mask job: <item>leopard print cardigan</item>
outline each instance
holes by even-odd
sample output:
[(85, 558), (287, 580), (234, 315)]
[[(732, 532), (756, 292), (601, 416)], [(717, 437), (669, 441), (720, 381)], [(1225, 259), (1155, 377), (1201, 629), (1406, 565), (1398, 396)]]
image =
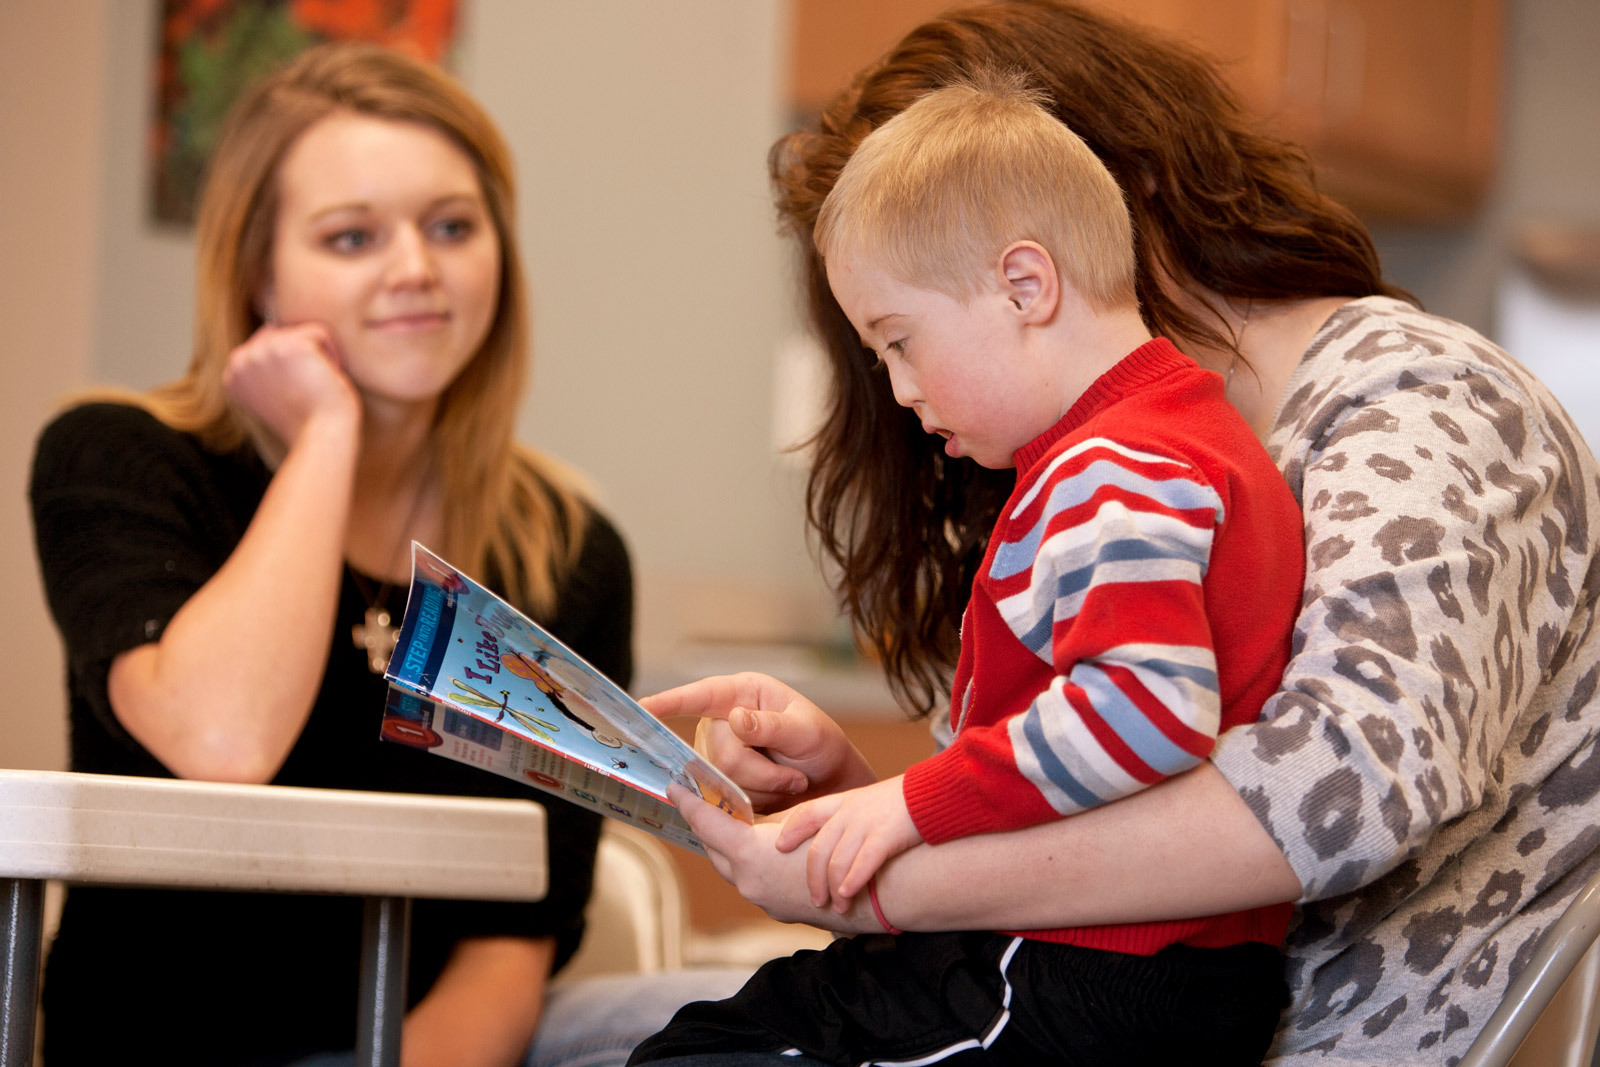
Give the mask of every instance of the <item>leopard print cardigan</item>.
[(1373, 296), (1341, 306), (1320, 331), (1287, 387), (1267, 443), (1305, 512), (1307, 578), (1291, 664), (1259, 723), (1225, 733), (1212, 757), (1285, 852), (1307, 891), (1286, 948), (1293, 997), (1268, 1062), (1287, 1064), (1453, 1064), (1462, 1055), (1545, 930), (1600, 863), (1600, 759), (1595, 750), (1600, 647), (1593, 625), (1600, 575), (1591, 520), (1600, 520), (1596, 461), (1559, 405), (1528, 371), (1473, 331), (1395, 300)]

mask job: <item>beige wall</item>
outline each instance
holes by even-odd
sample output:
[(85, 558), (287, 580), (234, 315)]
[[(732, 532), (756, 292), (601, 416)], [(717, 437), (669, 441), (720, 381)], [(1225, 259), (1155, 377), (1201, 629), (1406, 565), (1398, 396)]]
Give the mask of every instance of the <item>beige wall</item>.
[(44, 609), (24, 502), (33, 434), (58, 397), (82, 383), (91, 357), (95, 312), (95, 267), (103, 112), (101, 102), (108, 38), (98, 4), (59, 3), (54, 0), (8, 0), (0, 6), (0, 201), (7, 217), (0, 257), (0, 373), (0, 556), (10, 561), (8, 588), (0, 603), (0, 648), (4, 648), (8, 674), (0, 723), (0, 766), (54, 768), (64, 761), (63, 694), (59, 650)]
[(522, 2), (474, 3), (462, 47), (462, 73), (506, 130), (520, 165), (523, 249), (529, 259), (535, 321), (535, 382), (520, 423), (523, 438), (579, 465), (595, 479), (630, 542), (641, 581), (641, 653), (657, 661), (681, 635), (756, 636), (814, 629), (822, 596), (802, 538), (797, 472), (774, 454), (770, 430), (774, 354), (790, 318), (784, 247), (777, 235), (765, 175), (766, 150), (782, 129), (781, 0)]

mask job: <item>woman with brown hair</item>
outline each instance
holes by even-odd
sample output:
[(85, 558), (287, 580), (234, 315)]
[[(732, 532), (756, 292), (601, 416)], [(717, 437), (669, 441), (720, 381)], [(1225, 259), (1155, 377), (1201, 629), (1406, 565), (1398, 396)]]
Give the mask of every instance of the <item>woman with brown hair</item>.
[[(1600, 641), (1592, 626), (1600, 566), (1590, 525), (1600, 506), (1596, 462), (1548, 391), (1515, 361), (1466, 327), (1427, 315), (1382, 279), (1373, 245), (1357, 219), (1320, 194), (1301, 151), (1256, 133), (1204, 57), (1065, 0), (1014, 0), (951, 12), (914, 30), (824, 110), (818, 128), (785, 137), (770, 155), (781, 213), (805, 256), (811, 318), (831, 360), (833, 387), (809, 488), (809, 519), (847, 609), (907, 705), (928, 712), (948, 682), (966, 596), (1010, 475), (947, 459), (896, 402), (833, 297), (811, 236), (819, 208), (858, 143), (921, 95), (976, 69), (1019, 70), (1111, 170), (1128, 200), (1136, 232), (1137, 288), (1146, 323), (1226, 380), (1228, 397), (1265, 443), (1303, 507), (1308, 568), (1291, 663), (1259, 722), (1226, 732), (1202, 766), (1118, 803), (1026, 830), (917, 847), (891, 861), (877, 879), (877, 899), (827, 913), (809, 904), (803, 850), (776, 852), (776, 823), (745, 827), (685, 798), (686, 814), (740, 892), (779, 918), (852, 931), (1046, 928), (1216, 914), (1292, 898), (1301, 904), (1286, 947), (1293, 1004), (1280, 1023), (1271, 1062), (1444, 1064), (1460, 1057), (1547, 926), (1600, 862), (1595, 713)], [(744, 675), (695, 683), (647, 702), (656, 713), (712, 716), (703, 743), (770, 810), (876, 778), (822, 711), (773, 679)]]
[[(631, 674), (631, 573), (623, 541), (558, 464), (515, 443), (512, 425), (527, 366), (528, 320), (514, 225), (511, 157), (492, 121), (462, 88), (435, 68), (371, 45), (316, 48), (247, 93), (234, 110), (214, 156), (199, 215), (196, 343), (188, 372), (148, 394), (107, 397), (66, 410), (41, 435), (30, 491), (47, 594), (66, 646), (75, 771), (430, 793), (525, 796), (523, 788), (404, 746), (378, 743), (386, 663), (409, 583), (413, 537), (481, 576), (617, 680)], [(272, 895), (144, 891), (72, 888), (45, 975), (45, 1062), (282, 1063), (354, 1044), (360, 901)], [(539, 1019), (546, 981), (576, 950), (591, 882), (599, 818), (554, 800), (547, 803), (551, 891), (538, 905), (445, 901), (417, 903), (403, 1040), (406, 1064), (520, 1063)]]

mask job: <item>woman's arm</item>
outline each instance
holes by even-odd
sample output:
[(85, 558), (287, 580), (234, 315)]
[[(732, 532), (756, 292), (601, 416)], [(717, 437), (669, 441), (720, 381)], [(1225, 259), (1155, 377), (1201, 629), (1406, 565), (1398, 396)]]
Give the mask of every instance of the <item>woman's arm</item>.
[(459, 941), (433, 987), (405, 1017), (402, 1032), (402, 1067), (505, 1067), (522, 1062), (538, 1024), (556, 948), (555, 938), (479, 937)]
[(337, 367), (330, 338), (321, 326), (265, 328), (232, 355), (226, 382), (231, 394), (289, 446), (287, 452), (242, 540), (223, 566), (175, 614), (158, 641), (122, 653), (112, 663), (108, 687), (113, 713), (130, 734), (179, 777), (263, 783), (273, 777), (303, 728), (322, 677), (336, 606), (360, 428), (360, 403), (353, 386)]
[[(1299, 898), (1299, 880), (1251, 810), (1208, 762), (1129, 798), (1080, 814), (1021, 830), (918, 846), (890, 861), (877, 878), (880, 904), (902, 929), (1038, 928), (1150, 920), (1219, 913)], [(763, 675), (747, 674), (705, 679), (644, 700), (656, 715), (704, 714), (716, 728), (708, 754), (740, 782), (778, 782), (787, 790), (799, 769), (808, 796), (859, 785), (871, 772), (835, 722), (789, 687)], [(748, 826), (685, 794), (680, 806), (720, 873), (746, 897), (777, 919), (851, 931), (880, 929), (871, 911), (857, 904), (841, 915), (811, 904), (805, 876), (805, 851), (777, 852), (778, 823)], [(995, 893), (996, 879), (973, 879), (973, 871), (1002, 872), (1006, 893)]]
[[(1159, 920), (1221, 913), (1299, 898), (1302, 887), (1285, 858), (1247, 805), (1214, 767), (1207, 763), (1125, 799), (1077, 815), (1021, 830), (961, 838), (937, 846), (919, 845), (889, 861), (877, 877), (878, 898), (886, 916), (899, 928), (910, 930), (1023, 929)], [(874, 913), (858, 899), (843, 915), (811, 905), (805, 881), (805, 850), (784, 854), (773, 848), (779, 824), (765, 821), (751, 827), (685, 794), (679, 807), (709, 850), (714, 865), (743, 895), (777, 919), (848, 932), (880, 931)]]
[[(916, 847), (890, 863), (878, 879), (879, 900), (890, 920), (902, 928), (933, 930), (983, 928), (1023, 929), (1149, 921), (1217, 914), (1298, 899), (1302, 888), (1286, 859), (1240, 796), (1210, 763), (1122, 799), (1077, 815), (1022, 830), (957, 839), (941, 845)], [(996, 872), (990, 879), (973, 879), (972, 871)]]

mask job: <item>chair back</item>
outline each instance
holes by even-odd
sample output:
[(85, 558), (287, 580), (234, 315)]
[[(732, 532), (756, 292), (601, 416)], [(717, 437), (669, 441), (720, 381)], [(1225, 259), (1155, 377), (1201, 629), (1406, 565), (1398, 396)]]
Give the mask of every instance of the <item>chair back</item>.
[(1591, 1067), (1600, 1017), (1595, 1001), (1600, 988), (1600, 892), (1600, 872), (1596, 873), (1542, 936), (1533, 953), (1457, 1067)]
[(594, 891), (586, 912), (586, 930), (581, 948), (560, 974), (559, 981), (610, 973), (651, 973), (682, 968), (688, 919), (687, 902), (680, 876), (667, 845), (647, 833), (608, 819), (601, 835), (596, 865)]
[(1592, 1067), (1600, 1016), (1596, 1001), (1600, 994), (1600, 941), (1585, 954), (1510, 1060), (1508, 1067)]

